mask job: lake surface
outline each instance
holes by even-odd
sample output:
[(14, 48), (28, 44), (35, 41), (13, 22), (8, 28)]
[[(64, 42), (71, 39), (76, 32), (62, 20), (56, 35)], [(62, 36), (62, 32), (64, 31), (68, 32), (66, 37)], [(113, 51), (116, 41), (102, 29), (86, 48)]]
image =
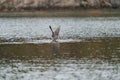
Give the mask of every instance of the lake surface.
[(54, 29), (59, 26), (61, 26), (60, 39), (78, 39), (85, 38), (102, 37), (120, 37), (120, 26), (119, 28), (120, 22), (120, 17), (98, 17), (78, 18), (73, 17), (65, 18), (42, 18), (38, 17), (40, 18), (0, 18), (0, 40), (2, 41), (7, 40), (11, 41), (22, 40), (24, 41), (24, 39), (27, 40), (36, 40), (50, 39), (51, 37), (51, 32), (49, 28), (49, 26), (50, 24), (53, 28)]
[[(0, 80), (120, 80), (120, 17), (65, 17), (35, 17), (27, 18), (29, 17), (15, 18), (12, 17), (8, 18), (0, 18)], [(57, 41), (59, 42), (51, 43), (51, 32), (49, 28), (50, 24), (54, 29), (59, 26), (61, 26), (60, 37), (61, 38)]]

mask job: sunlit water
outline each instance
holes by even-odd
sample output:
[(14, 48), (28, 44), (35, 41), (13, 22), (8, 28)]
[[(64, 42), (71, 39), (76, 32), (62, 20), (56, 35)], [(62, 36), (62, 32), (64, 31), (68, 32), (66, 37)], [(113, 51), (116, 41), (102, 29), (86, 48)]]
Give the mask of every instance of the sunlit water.
[[(42, 18), (38, 17), (40, 18), (0, 18), (0, 80), (120, 80), (120, 18), (118, 17), (100, 17), (78, 18)], [(60, 39), (55, 43), (51, 43), (51, 32), (49, 28), (50, 24), (54, 29), (59, 26), (61, 26), (60, 37)]]
[(0, 40), (3, 41), (24, 41), (33, 40), (50, 39), (51, 37), (51, 32), (49, 28), (49, 26), (50, 24), (53, 28), (54, 29), (59, 26), (61, 26), (60, 38), (63, 39), (79, 39), (83, 38), (100, 37), (120, 37), (120, 26), (119, 28), (120, 22), (120, 18), (114, 17), (101, 17), (93, 18), (95, 17), (87, 18), (74, 18), (70, 17), (72, 18), (0, 18)]

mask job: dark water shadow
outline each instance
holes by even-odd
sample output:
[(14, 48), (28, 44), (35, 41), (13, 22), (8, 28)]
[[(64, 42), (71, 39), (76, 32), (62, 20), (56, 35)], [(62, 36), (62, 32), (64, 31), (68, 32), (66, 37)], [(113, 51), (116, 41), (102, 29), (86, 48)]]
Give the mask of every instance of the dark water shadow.
[(61, 56), (60, 53), (60, 43), (58, 42), (51, 42), (51, 55), (55, 58), (57, 58)]
[(100, 39), (92, 40), (77, 42), (57, 43), (59, 42), (55, 43), (51, 43), (37, 44), (28, 43), (20, 44), (0, 44), (0, 58), (3, 59), (1, 58), (14, 59), (20, 59), (24, 60), (36, 58), (52, 59), (56, 58), (65, 59), (73, 59), (88, 58), (90, 59), (97, 58), (105, 60), (112, 61), (110, 60), (120, 62), (120, 38), (111, 38), (109, 39)]

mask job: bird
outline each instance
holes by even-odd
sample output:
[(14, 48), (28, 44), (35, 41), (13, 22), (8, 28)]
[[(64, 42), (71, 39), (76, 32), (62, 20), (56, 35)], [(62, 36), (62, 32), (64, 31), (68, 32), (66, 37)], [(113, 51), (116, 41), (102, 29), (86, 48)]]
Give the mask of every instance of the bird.
[(49, 24), (49, 27), (52, 33), (52, 40), (53, 42), (57, 42), (58, 37), (59, 38), (60, 26), (56, 28), (56, 30), (54, 32), (51, 26)]

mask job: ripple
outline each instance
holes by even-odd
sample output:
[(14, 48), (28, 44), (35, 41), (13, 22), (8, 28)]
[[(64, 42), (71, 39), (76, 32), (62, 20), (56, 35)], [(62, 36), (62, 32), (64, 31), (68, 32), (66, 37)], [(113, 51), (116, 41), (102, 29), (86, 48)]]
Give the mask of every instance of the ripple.
[(119, 28), (120, 22), (120, 18), (114, 17), (105, 17), (107, 18), (101, 17), (97, 17), (81, 18), (73, 18), (70, 17), (66, 18), (0, 18), (0, 40), (12, 41), (18, 41), (33, 40), (50, 39), (51, 37), (51, 32), (48, 26), (51, 25), (53, 28), (54, 29), (58, 26), (60, 25), (61, 26), (60, 39), (78, 39), (85, 38), (102, 37), (120, 37), (120, 26)]

